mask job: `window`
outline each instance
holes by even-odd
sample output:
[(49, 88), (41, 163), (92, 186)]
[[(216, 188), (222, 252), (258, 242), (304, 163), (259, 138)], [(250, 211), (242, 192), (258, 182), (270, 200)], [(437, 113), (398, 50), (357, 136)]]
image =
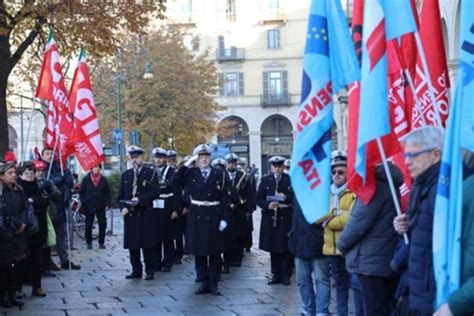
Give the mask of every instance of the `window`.
[(232, 22), (236, 21), (236, 9), (235, 0), (226, 0), (226, 6), (225, 10), (226, 20)]
[(244, 94), (244, 88), (243, 73), (237, 72), (231, 72), (227, 73), (220, 74), (220, 96), (239, 96)]
[(262, 101), (266, 104), (277, 104), (288, 103), (289, 99), (288, 88), (288, 76), (287, 71), (264, 71), (263, 74), (263, 97)]
[(267, 31), (267, 48), (271, 49), (275, 49), (280, 48), (280, 30), (278, 29), (272, 29)]

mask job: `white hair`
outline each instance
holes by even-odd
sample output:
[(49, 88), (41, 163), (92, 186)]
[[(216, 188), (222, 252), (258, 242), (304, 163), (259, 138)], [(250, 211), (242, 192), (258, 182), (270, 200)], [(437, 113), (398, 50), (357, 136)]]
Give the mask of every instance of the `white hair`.
[(444, 142), (445, 134), (445, 130), (442, 128), (434, 126), (426, 126), (413, 130), (406, 135), (402, 137), (401, 141), (403, 145), (416, 145), (421, 146), (423, 150), (434, 149), (438, 150), (443, 151)]

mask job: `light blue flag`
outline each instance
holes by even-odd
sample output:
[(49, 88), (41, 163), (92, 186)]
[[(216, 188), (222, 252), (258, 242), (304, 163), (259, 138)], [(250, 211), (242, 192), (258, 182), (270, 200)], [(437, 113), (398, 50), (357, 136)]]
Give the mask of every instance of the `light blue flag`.
[(387, 73), (388, 64), (386, 50), (386, 41), (402, 35), (416, 31), (416, 25), (409, 0), (366, 0), (364, 4), (364, 16), (360, 98), (360, 107), (358, 128), (357, 153), (356, 157), (355, 170), (365, 181), (366, 173), (366, 144), (375, 139), (390, 133), (389, 112), (387, 81), (388, 71)]
[(292, 155), (292, 164), (290, 173), (292, 186), (307, 222), (313, 223), (327, 213), (329, 207), (330, 187), (331, 182), (330, 165), (332, 145), (331, 136), (331, 130), (334, 121), (332, 95), (348, 84), (359, 79), (359, 69), (355, 51), (348, 28), (348, 24), (339, 1), (327, 0), (313, 0), (311, 5), (307, 31), (303, 69), (302, 96), (296, 119), (296, 132)]
[(437, 297), (436, 304), (437, 308), (448, 301), (449, 295), (460, 287), (461, 275), (461, 261), (462, 219), (463, 181), (461, 153), (461, 146), (474, 152), (474, 35), (474, 17), (468, 9), (467, 1), (462, 1), (461, 6), (461, 47), (459, 71), (454, 100), (450, 110), (439, 178), (438, 188), (435, 207), (433, 227), (433, 261), (434, 271), (437, 288)]

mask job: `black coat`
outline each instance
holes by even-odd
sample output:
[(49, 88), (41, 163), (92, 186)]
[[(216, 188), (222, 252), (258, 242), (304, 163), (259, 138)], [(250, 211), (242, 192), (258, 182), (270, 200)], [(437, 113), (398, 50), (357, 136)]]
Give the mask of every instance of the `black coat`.
[(38, 220), (38, 229), (37, 233), (33, 234), (28, 234), (28, 244), (36, 246), (42, 246), (46, 243), (47, 239), (47, 229), (46, 208), (48, 207), (50, 198), (48, 194), (43, 190), (39, 186), (37, 181), (25, 181), (19, 178), (18, 183), (23, 189), (24, 194), (26, 199), (30, 198), (33, 199), (33, 205), (35, 214)]
[[(337, 248), (344, 254), (346, 254), (346, 267), (349, 272), (372, 276), (388, 277), (393, 276), (393, 272), (390, 266), (390, 262), (399, 239), (398, 235), (393, 228), (393, 220), (397, 215), (385, 172), (380, 164), (376, 169), (376, 191), (371, 201), (366, 206), (359, 200), (357, 200), (352, 210), (350, 218), (347, 224), (341, 234), (339, 239), (336, 244)], [(390, 163), (389, 166), (394, 183), (397, 188), (403, 183), (403, 175), (398, 167)]]
[(248, 185), (249, 177), (247, 174), (239, 170), (235, 170), (235, 178), (231, 181), (231, 174), (227, 171), (229, 183), (229, 201), (231, 210), (229, 220), (229, 225), (226, 231), (226, 249), (233, 249), (237, 248), (241, 240), (242, 242), (251, 229), (249, 218), (249, 213), (251, 214), (249, 203)]
[(410, 195), (410, 199), (407, 214), (409, 226), (409, 236), (410, 242), (409, 246), (408, 269), (407, 277), (409, 290), (409, 307), (422, 313), (433, 313), (433, 303), (435, 299), (436, 289), (432, 256), (432, 241), (433, 219), (440, 163), (432, 166), (415, 180)]
[(157, 244), (156, 223), (156, 212), (154, 212), (152, 206), (153, 200), (159, 196), (159, 186), (158, 179), (154, 174), (153, 170), (149, 168), (143, 167), (138, 175), (136, 197), (138, 197), (138, 204), (133, 208), (129, 205), (119, 201), (124, 200), (129, 200), (133, 198), (134, 169), (126, 170), (122, 175), (118, 195), (120, 209), (127, 208), (130, 212), (124, 218), (124, 249), (154, 248)]
[(90, 173), (86, 175), (82, 181), (79, 193), (81, 203), (84, 207), (88, 213), (93, 213), (98, 210), (103, 210), (107, 207), (111, 207), (111, 193), (107, 178), (102, 175), (101, 176), (99, 183), (97, 187), (93, 184)]
[(0, 213), (2, 217), (3, 227), (0, 227), (0, 267), (5, 267), (10, 266), (15, 260), (24, 258), (27, 252), (27, 240), (26, 231), (20, 234), (16, 234), (16, 231), (20, 228), (22, 224), (26, 224), (26, 199), (23, 192), (20, 188), (13, 190), (10, 188), (4, 186), (1, 193), (0, 202)]
[(291, 229), (288, 238), (288, 244), (289, 252), (293, 254), (295, 257), (307, 259), (314, 258), (323, 258), (322, 248), (324, 243), (324, 231), (321, 225), (309, 224), (304, 217), (301, 209), (295, 198), (293, 205), (293, 215)]
[[(62, 194), (62, 198), (55, 200), (56, 212), (56, 217), (52, 219), (54, 223), (55, 222), (66, 222), (66, 210), (70, 202), (72, 194), (71, 190), (73, 189), (74, 181), (72, 175), (69, 169), (65, 168), (61, 171), (61, 167), (57, 161), (54, 161), (51, 170), (50, 176), (49, 178), (59, 190)], [(46, 162), (47, 167), (49, 171), (49, 163)]]
[[(273, 253), (288, 253), (288, 234), (291, 227), (292, 211), (293, 191), (291, 187), (290, 178), (287, 174), (282, 174), (277, 189), (276, 186), (276, 180), (274, 174), (270, 174), (263, 177), (262, 178), (257, 191), (257, 204), (262, 210), (262, 214), (260, 232), (260, 236), (259, 249)], [(274, 196), (276, 192), (285, 194), (286, 198), (281, 204), (288, 205), (287, 207), (278, 208), (277, 214), (276, 227), (273, 226), (275, 211), (267, 208), (271, 202), (267, 201), (267, 196)]]
[(186, 193), (191, 200), (212, 202), (217, 201), (221, 204), (214, 206), (199, 206), (192, 203), (189, 204), (190, 212), (187, 219), (186, 230), (186, 252), (192, 254), (199, 256), (218, 255), (224, 251), (224, 233), (219, 231), (219, 225), (221, 220), (229, 221), (229, 184), (228, 178), (224, 172), (220, 169), (212, 168), (206, 182), (202, 176), (200, 169), (196, 167), (188, 168), (182, 165), (175, 174), (172, 180), (172, 185), (182, 185)]
[(158, 168), (154, 169), (155, 175), (159, 180), (160, 192), (159, 196), (157, 200), (163, 200), (163, 208), (154, 207), (157, 217), (156, 229), (158, 241), (160, 242), (175, 239), (178, 233), (177, 219), (171, 220), (171, 213), (174, 211), (178, 212), (179, 204), (179, 188), (177, 189), (171, 184), (171, 180), (175, 172), (175, 168), (165, 165), (161, 172)]

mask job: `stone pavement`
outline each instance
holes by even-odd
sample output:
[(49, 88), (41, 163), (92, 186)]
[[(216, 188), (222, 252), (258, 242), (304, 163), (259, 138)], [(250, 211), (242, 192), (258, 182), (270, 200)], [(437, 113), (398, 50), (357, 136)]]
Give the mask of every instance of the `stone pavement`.
[[(101, 315), (120, 315), (124, 314), (143, 315), (300, 315), (301, 305), (299, 294), (293, 276), (291, 286), (275, 285), (270, 286), (266, 284), (270, 268), (270, 261), (267, 253), (258, 250), (258, 229), (260, 221), (258, 211), (254, 216), (256, 231), (254, 231), (254, 245), (250, 253), (245, 253), (242, 268), (231, 268), (231, 273), (222, 275), (222, 280), (219, 284), (222, 296), (193, 294), (199, 284), (194, 282), (194, 264), (191, 256), (185, 257), (182, 265), (174, 265), (170, 273), (156, 272), (154, 281), (134, 280), (127, 280), (123, 277), (130, 272), (128, 253), (122, 246), (122, 221), (117, 209), (114, 224), (114, 235), (106, 238), (107, 249), (99, 250), (96, 243), (93, 250), (86, 250), (84, 241), (75, 236), (74, 241), (78, 250), (72, 251), (72, 260), (81, 264), (83, 268), (79, 271), (62, 271), (57, 273), (57, 278), (43, 278), (43, 288), (49, 295), (45, 298), (31, 297), (31, 287), (25, 285), (24, 290), (27, 295), (23, 312), (16, 309), (0, 309), (0, 315), (45, 315), (49, 316), (62, 315), (72, 316)], [(331, 311), (335, 311), (334, 297), (331, 304)]]

